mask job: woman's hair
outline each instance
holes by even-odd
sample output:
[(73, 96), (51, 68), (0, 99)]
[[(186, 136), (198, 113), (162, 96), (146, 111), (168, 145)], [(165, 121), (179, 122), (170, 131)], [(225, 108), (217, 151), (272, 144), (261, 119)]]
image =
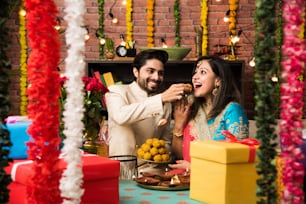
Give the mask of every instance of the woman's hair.
[[(231, 70), (228, 64), (222, 59), (216, 56), (201, 56), (196, 62), (192, 75), (194, 75), (196, 67), (199, 62), (204, 60), (208, 61), (208, 62), (212, 69), (213, 73), (221, 79), (221, 84), (218, 88), (217, 94), (215, 95), (211, 94), (212, 104), (212, 109), (206, 119), (210, 119), (216, 116), (221, 113), (229, 102), (240, 102), (240, 92), (237, 86)], [(204, 105), (205, 101), (204, 96), (199, 98), (195, 98), (193, 104), (191, 108), (191, 118), (194, 119), (200, 107)]]

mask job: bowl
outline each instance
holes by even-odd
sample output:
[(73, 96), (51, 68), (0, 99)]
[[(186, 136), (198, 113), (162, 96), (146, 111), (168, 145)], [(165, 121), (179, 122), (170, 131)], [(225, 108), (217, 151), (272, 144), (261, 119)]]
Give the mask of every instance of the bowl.
[(167, 52), (169, 56), (169, 60), (181, 60), (187, 56), (187, 55), (191, 50), (191, 48), (177, 47), (170, 47), (166, 48), (158, 47), (151, 48), (147, 47), (139, 47), (140, 51), (146, 50), (148, 49), (152, 49), (163, 50)]

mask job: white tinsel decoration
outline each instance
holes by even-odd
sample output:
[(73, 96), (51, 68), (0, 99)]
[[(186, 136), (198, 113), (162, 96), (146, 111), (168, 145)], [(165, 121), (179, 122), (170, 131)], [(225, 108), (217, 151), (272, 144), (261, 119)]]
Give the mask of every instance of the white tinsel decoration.
[(81, 187), (83, 183), (82, 160), (82, 154), (80, 150), (82, 143), (84, 125), (82, 121), (84, 113), (84, 106), (83, 101), (84, 95), (82, 78), (85, 74), (85, 64), (84, 60), (85, 44), (85, 38), (86, 30), (83, 26), (83, 18), (85, 11), (85, 4), (83, 0), (65, 0), (65, 14), (64, 19), (67, 23), (67, 28), (65, 32), (66, 43), (68, 47), (67, 57), (65, 60), (66, 65), (64, 74), (67, 78), (65, 85), (67, 96), (63, 114), (64, 130), (64, 134), (66, 137), (62, 151), (63, 157), (67, 164), (67, 168), (63, 173), (60, 183), (61, 196), (63, 197), (63, 203), (80, 203), (84, 191)]

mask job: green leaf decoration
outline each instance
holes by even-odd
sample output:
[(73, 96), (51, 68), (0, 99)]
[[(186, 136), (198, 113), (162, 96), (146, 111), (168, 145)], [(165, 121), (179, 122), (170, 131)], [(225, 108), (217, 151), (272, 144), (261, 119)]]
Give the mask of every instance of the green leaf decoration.
[[(99, 26), (96, 34), (100, 39), (104, 39), (105, 38), (104, 31), (104, 0), (98, 0), (98, 6), (99, 22)], [(104, 49), (104, 44), (99, 43), (99, 56), (101, 60), (103, 59)]]
[(174, 5), (174, 12), (175, 28), (175, 47), (179, 47), (180, 45), (180, 32), (179, 34), (180, 28), (179, 26), (180, 22), (180, 11), (179, 2), (180, 4), (179, 0), (175, 0)]
[(277, 0), (264, 1), (260, 0), (256, 0), (255, 22), (256, 26), (255, 35), (255, 63), (256, 61), (254, 78), (255, 82), (255, 110), (256, 114), (255, 118), (256, 122), (257, 130), (255, 137), (259, 140), (261, 144), (259, 148), (258, 157), (260, 161), (257, 165), (257, 173), (259, 174), (259, 178), (257, 181), (257, 190), (256, 194), (259, 199), (257, 203), (276, 203), (277, 195), (276, 180), (277, 172), (274, 160), (277, 155), (276, 148), (277, 145), (275, 141), (278, 136), (273, 132), (276, 131), (272, 127), (277, 124), (275, 118), (277, 113), (275, 105), (277, 100), (275, 93), (277, 89), (271, 79), (277, 68), (276, 63), (276, 39), (275, 35), (276, 31), (276, 6), (278, 2)]
[(9, 97), (9, 93), (8, 89), (10, 81), (9, 80), (9, 72), (11, 68), (11, 64), (6, 54), (7, 49), (10, 43), (8, 35), (8, 29), (5, 24), (9, 17), (11, 12), (18, 2), (17, 0), (2, 0), (0, 10), (0, 203), (7, 203), (9, 199), (9, 191), (8, 186), (11, 182), (11, 177), (5, 172), (4, 168), (10, 164), (8, 163), (13, 161), (9, 157), (10, 148), (12, 144), (10, 140), (10, 135), (5, 123), (4, 119), (8, 117), (10, 108)]

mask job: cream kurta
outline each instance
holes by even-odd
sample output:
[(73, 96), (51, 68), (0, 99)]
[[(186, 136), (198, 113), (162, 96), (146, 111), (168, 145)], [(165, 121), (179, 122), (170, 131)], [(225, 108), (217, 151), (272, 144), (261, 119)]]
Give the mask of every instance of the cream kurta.
[[(127, 85), (114, 85), (109, 87), (109, 91), (106, 95), (106, 100), (108, 115), (109, 152), (109, 156), (120, 155), (125, 155), (136, 154), (136, 148), (145, 142), (149, 138), (155, 137), (164, 139), (170, 143), (172, 135), (170, 130), (171, 112), (171, 103), (162, 104), (161, 94), (154, 95), (149, 97), (147, 93), (139, 87), (137, 83), (134, 82)], [(158, 126), (158, 124), (163, 117), (167, 120), (167, 124), (163, 126)]]

